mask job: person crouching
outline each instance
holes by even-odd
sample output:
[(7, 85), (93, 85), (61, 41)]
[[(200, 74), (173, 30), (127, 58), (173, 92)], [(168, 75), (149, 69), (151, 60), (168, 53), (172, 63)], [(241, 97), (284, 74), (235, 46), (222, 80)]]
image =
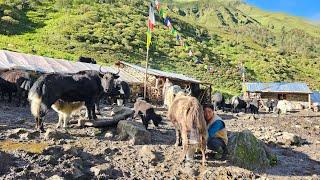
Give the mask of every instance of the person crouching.
[(208, 133), (207, 148), (211, 150), (216, 152), (220, 152), (222, 149), (222, 155), (220, 159), (218, 160), (225, 160), (228, 152), (227, 149), (227, 145), (228, 141), (227, 132), (225, 125), (225, 124), (222, 120), (222, 118), (217, 115), (214, 111), (214, 109), (213, 105), (209, 104), (203, 106), (204, 111), (204, 115), (207, 125)]

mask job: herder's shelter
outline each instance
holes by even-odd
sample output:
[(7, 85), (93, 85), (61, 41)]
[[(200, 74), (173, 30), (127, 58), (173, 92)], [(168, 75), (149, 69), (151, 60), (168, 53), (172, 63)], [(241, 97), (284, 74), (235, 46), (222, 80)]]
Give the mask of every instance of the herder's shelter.
[(311, 91), (306, 83), (295, 82), (293, 83), (281, 82), (269, 83), (265, 83), (255, 82), (253, 83), (245, 83), (244, 86), (244, 92), (245, 90), (244, 96), (248, 98), (252, 98), (255, 96), (259, 97), (263, 100), (271, 99), (278, 100), (287, 100), (294, 104), (300, 104), (306, 107), (311, 107)]
[[(190, 88), (192, 93), (196, 97), (198, 97), (200, 101), (204, 101), (206, 97), (210, 96), (211, 92), (211, 85), (204, 90), (200, 90), (200, 84), (205, 84), (198, 80), (181, 74), (166, 72), (150, 68), (148, 68), (147, 91), (147, 95), (149, 98), (151, 100), (158, 103), (163, 100), (163, 96), (162, 92), (164, 84), (167, 78), (172, 84), (181, 86), (181, 88)], [(143, 83), (145, 78), (145, 68), (132, 64), (122, 61), (117, 64), (121, 71), (122, 72), (127, 73), (134, 77)], [(142, 94), (144, 85), (139, 87)], [(211, 96), (209, 101), (211, 100)]]
[[(75, 62), (61, 59), (57, 59), (40, 56), (22, 53), (13, 52), (5, 50), (0, 50), (0, 70), (16, 69), (32, 71), (45, 74), (50, 73), (68, 73), (70, 74), (85, 70), (94, 70), (99, 71), (101, 65), (78, 62)], [(132, 77), (127, 74), (119, 71), (120, 79), (127, 82), (130, 84), (142, 83), (140, 81)], [(101, 69), (104, 73), (105, 72), (117, 73), (118, 70), (112, 67), (103, 66)]]

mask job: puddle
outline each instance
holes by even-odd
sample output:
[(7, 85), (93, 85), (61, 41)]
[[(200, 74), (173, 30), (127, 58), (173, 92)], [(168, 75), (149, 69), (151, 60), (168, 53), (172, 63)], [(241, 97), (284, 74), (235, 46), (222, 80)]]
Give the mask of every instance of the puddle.
[(36, 153), (40, 154), (47, 146), (48, 148), (48, 144), (44, 143), (26, 142), (19, 142), (8, 140), (3, 140), (5, 141), (0, 141), (0, 150), (7, 152), (11, 152), (17, 150), (22, 150), (27, 152)]

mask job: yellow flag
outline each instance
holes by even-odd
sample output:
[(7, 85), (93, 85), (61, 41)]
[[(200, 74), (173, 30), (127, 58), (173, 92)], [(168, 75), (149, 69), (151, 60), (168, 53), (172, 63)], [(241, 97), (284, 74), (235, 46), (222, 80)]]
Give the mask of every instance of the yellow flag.
[(152, 43), (151, 40), (151, 35), (152, 37), (151, 32), (149, 28), (148, 29), (146, 33), (147, 37), (147, 43), (146, 44), (147, 48), (149, 48), (151, 43)]

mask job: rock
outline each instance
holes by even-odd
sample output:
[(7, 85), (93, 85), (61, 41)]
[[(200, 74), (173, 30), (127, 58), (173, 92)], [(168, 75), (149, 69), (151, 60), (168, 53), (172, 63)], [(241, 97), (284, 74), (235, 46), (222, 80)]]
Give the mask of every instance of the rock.
[(61, 146), (50, 146), (43, 150), (42, 154), (45, 155), (52, 155), (58, 157), (62, 156), (64, 151), (64, 148)]
[(229, 158), (233, 164), (238, 166), (244, 168), (252, 170), (257, 170), (264, 169), (270, 166), (270, 161), (268, 157), (267, 153), (265, 149), (265, 145), (260, 141), (249, 131), (245, 131), (241, 132), (231, 133), (228, 144), (229, 155), (228, 159)]
[(11, 159), (7, 153), (0, 151), (0, 163), (1, 161), (0, 166), (0, 175), (4, 174), (8, 169), (8, 167), (11, 163)]
[(29, 140), (34, 139), (38, 137), (40, 137), (40, 132), (36, 131), (32, 131), (34, 132), (27, 132), (20, 135), (20, 138), (23, 139)]
[(158, 158), (154, 150), (155, 149), (151, 149), (153, 148), (146, 145), (145, 145), (139, 150), (139, 154), (141, 158), (142, 158), (145, 163), (149, 163), (150, 162), (154, 163), (158, 161)]
[(24, 128), (18, 128), (16, 129), (10, 130), (10, 134), (7, 136), (10, 138), (20, 138), (20, 135), (29, 132)]
[(63, 145), (64, 152), (67, 154), (70, 154), (74, 156), (77, 156), (81, 153), (79, 149), (71, 145), (67, 144), (65, 145)]
[(302, 141), (301, 142), (301, 138), (296, 135), (295, 135), (291, 133), (286, 132), (282, 132), (280, 136), (279, 134), (278, 137), (276, 139), (276, 143), (282, 145), (288, 145), (286, 146), (293, 145), (300, 145)]
[(122, 106), (117, 106), (113, 108), (111, 113), (109, 114), (112, 116), (118, 115), (121, 114), (132, 114), (135, 112), (130, 108)]
[(110, 165), (106, 163), (105, 164), (101, 164), (90, 168), (90, 170), (93, 174), (94, 173), (95, 176), (100, 176), (98, 175), (106, 174), (108, 170), (110, 167)]
[(66, 131), (65, 133), (54, 129), (47, 129), (46, 134), (45, 132), (44, 139), (47, 140), (52, 140), (56, 141), (54, 140), (67, 139), (74, 139), (70, 136), (72, 135), (69, 135)]
[(57, 175), (53, 175), (55, 176), (51, 176), (48, 180), (64, 180), (64, 178)]
[(108, 139), (112, 139), (113, 137), (113, 133), (111, 132), (106, 132), (105, 134), (105, 138)]
[(140, 145), (147, 144), (151, 143), (151, 136), (150, 132), (146, 130), (144, 126), (140, 123), (132, 121), (128, 121), (122, 120), (123, 121), (119, 121), (117, 128), (119, 141), (120, 140), (125, 140), (129, 138), (133, 143), (135, 145)]

